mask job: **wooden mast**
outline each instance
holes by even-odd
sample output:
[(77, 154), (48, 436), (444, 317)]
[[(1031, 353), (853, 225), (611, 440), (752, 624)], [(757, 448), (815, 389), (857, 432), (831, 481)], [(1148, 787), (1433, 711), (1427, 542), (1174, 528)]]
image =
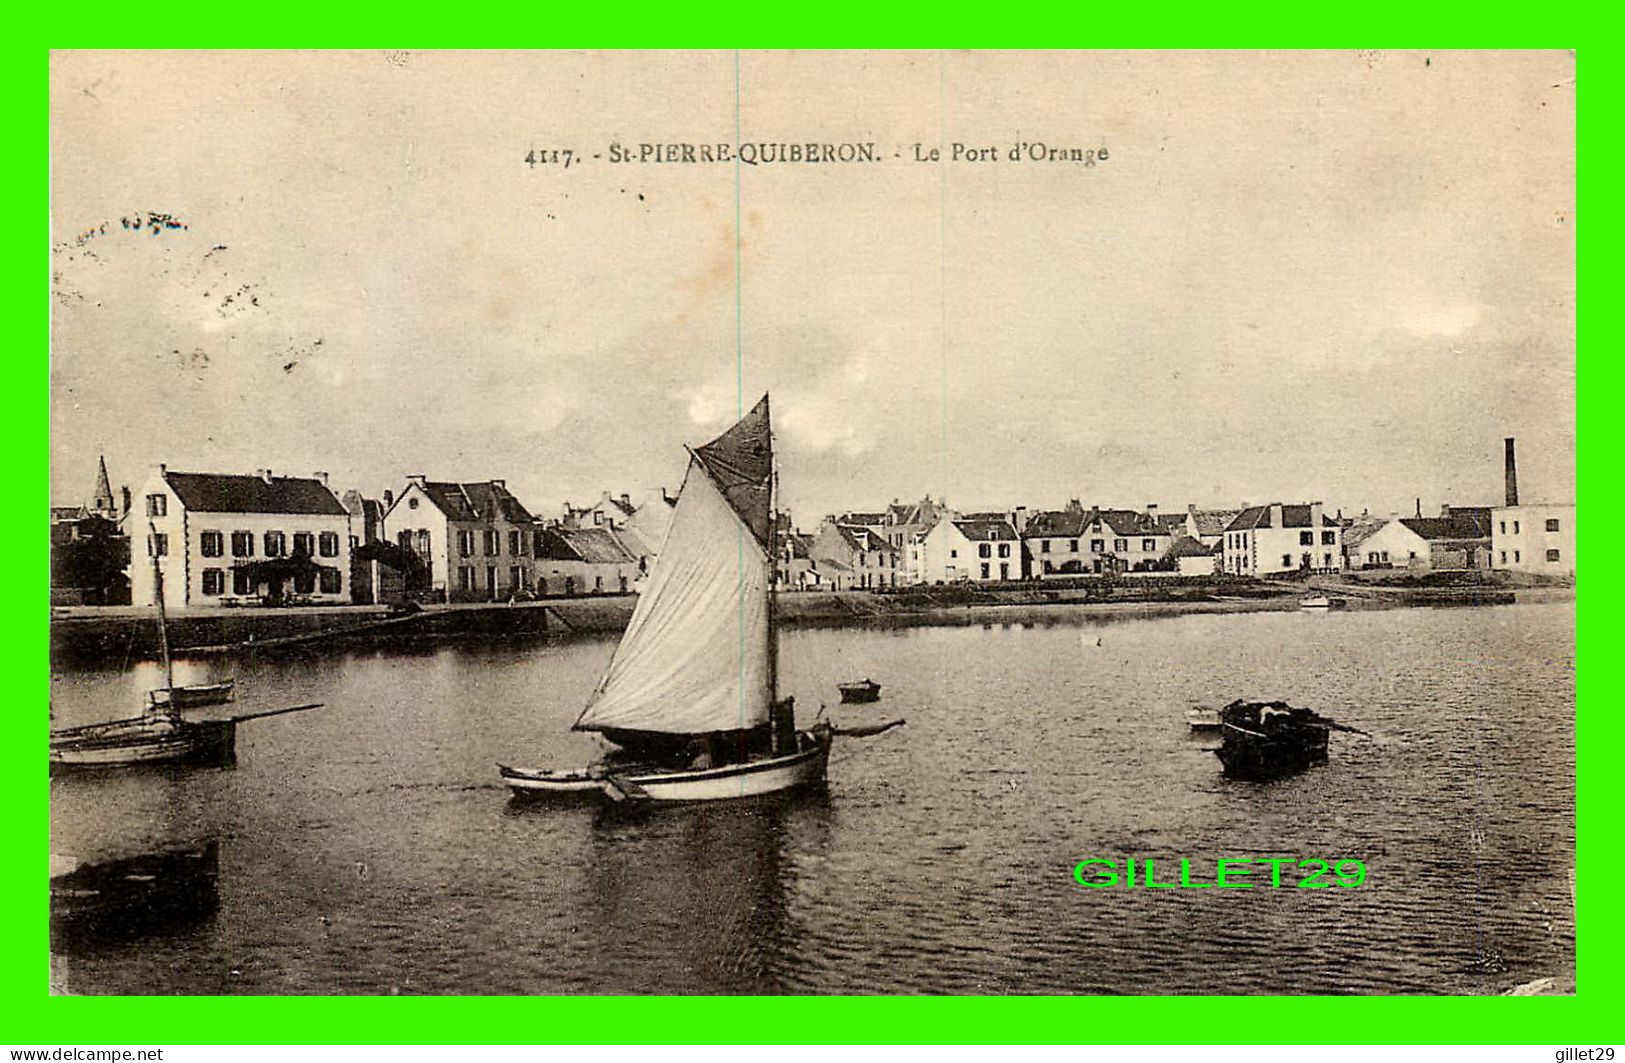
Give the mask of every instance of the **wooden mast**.
[[(767, 671), (769, 690), (769, 717), (772, 722), (772, 748), (775, 753), (783, 753), (780, 736), (783, 729), (777, 724), (780, 711), (778, 703), (778, 635), (776, 618), (777, 606), (779, 552), (777, 498), (778, 477), (776, 463), (776, 454), (772, 454), (769, 477), (769, 517), (768, 521), (769, 563), (766, 617), (768, 626), (767, 647)], [(772, 432), (769, 428), (769, 448), (772, 453)]]
[(151, 548), (155, 582), (155, 591), (160, 625), (159, 636), (160, 647), (165, 679), (165, 689), (171, 691), (171, 699), (174, 685), (173, 678), (173, 668), (167, 636), (167, 619), (163, 578), (158, 553), (158, 535), (154, 524), (149, 521), (149, 529), (151, 533)]

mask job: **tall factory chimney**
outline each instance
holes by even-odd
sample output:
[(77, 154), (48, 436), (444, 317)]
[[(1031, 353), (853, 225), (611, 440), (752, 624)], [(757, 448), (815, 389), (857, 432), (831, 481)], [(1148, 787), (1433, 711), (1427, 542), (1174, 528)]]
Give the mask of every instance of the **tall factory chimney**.
[(1515, 449), (1515, 439), (1509, 436), (1505, 440), (1505, 489), (1506, 505), (1513, 508), (1519, 504), (1517, 483)]

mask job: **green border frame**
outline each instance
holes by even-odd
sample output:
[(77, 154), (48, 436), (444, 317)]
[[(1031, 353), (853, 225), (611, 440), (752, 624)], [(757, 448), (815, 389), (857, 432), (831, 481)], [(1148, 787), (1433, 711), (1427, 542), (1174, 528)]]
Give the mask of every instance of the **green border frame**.
[[(1588, 571), (1588, 609), (1579, 613), (1577, 657), (1587, 662), (1579, 700), (1578, 873), (1577, 996), (1544, 998), (1396, 997), (727, 998), (507, 997), (411, 998), (85, 998), (48, 995), (44, 857), (48, 850), (47, 790), (36, 704), (30, 695), (9, 707), (0, 771), (13, 822), (11, 871), (0, 879), (9, 926), (1, 985), (6, 1043), (37, 1046), (245, 1043), (505, 1043), (635, 1041), (1057, 1042), (1112, 1041), (1335, 1043), (1344, 1041), (1608, 1044), (1620, 1027), (1609, 1019), (1622, 994), (1620, 919), (1612, 892), (1622, 742), (1616, 699), (1621, 671), (1609, 650), (1617, 625), (1609, 615), (1619, 577), (1596, 561)], [(940, 7), (916, 13), (850, 5), (740, 17), (668, 7), (586, 14), (579, 10), (495, 9), (453, 13), (321, 8), (239, 9), (234, 22), (217, 7), (188, 4), (157, 10), (70, 8), (13, 25), (3, 73), (14, 145), (22, 147), (3, 177), (24, 219), (48, 202), (48, 53), (62, 47), (721, 47), (733, 45), (823, 47), (1392, 47), (1574, 48), (1585, 77), (1585, 172), (1601, 191), (1576, 212), (1586, 234), (1579, 252), (1591, 294), (1581, 334), (1594, 343), (1617, 334), (1617, 298), (1611, 296), (1616, 146), (1604, 122), (1619, 111), (1614, 38), (1602, 9), (1401, 6), (1257, 11), (1204, 7), (1193, 17), (1167, 10), (1145, 28), (1134, 24), (1135, 11), (999, 12), (1004, 22), (977, 24)], [(48, 636), (35, 590), (48, 584), (48, 548), (35, 522), (48, 503), (48, 297), (43, 283), (48, 240), (15, 238), (4, 299), (19, 342), (4, 366), (10, 408), (0, 431), (10, 453), (23, 456), (23, 515), (5, 532), (15, 588), (1, 641), (15, 689), (39, 691), (47, 671)], [(1579, 391), (1579, 478), (1589, 500), (1609, 495), (1612, 448), (1593, 445), (1621, 392), (1612, 349), (1584, 357), (1585, 387)], [(1602, 540), (1581, 525), (1587, 557)]]

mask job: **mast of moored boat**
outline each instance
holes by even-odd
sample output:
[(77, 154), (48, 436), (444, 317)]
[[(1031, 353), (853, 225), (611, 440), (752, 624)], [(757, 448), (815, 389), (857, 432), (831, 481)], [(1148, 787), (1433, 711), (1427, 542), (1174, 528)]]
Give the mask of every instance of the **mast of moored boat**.
[[(776, 617), (777, 607), (779, 552), (777, 497), (778, 476), (775, 456), (770, 467), (768, 502), (768, 518), (769, 566), (766, 610), (767, 632), (766, 663), (773, 752), (783, 754), (781, 736), (786, 729), (780, 725), (778, 717), (781, 711), (778, 702), (778, 637)], [(769, 445), (771, 453), (771, 430), (769, 430)], [(789, 729), (793, 737), (793, 726)]]
[(165, 679), (165, 689), (172, 692), (174, 687), (172, 662), (167, 636), (167, 619), (163, 578), (158, 553), (158, 540), (155, 525), (149, 521), (151, 536), (149, 541), (154, 571), (154, 585), (159, 618), (159, 640)]

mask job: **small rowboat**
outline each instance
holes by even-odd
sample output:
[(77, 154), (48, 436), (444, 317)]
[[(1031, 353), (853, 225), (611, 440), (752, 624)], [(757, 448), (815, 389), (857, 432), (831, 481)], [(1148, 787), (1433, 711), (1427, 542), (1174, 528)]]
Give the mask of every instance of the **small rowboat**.
[(149, 692), (149, 701), (153, 706), (180, 709), (203, 707), (228, 703), (234, 701), (234, 679), (214, 684), (178, 686), (156, 689)]
[(515, 767), (498, 764), (501, 779), (514, 791), (516, 796), (556, 796), (598, 794), (602, 793), (604, 774), (592, 768), (573, 771)]
[(848, 683), (838, 685), (843, 703), (865, 703), (877, 701), (880, 695), (881, 685), (868, 678), (860, 682)]
[(1347, 607), (1347, 600), (1343, 598), (1334, 598), (1323, 595), (1311, 595), (1300, 600), (1300, 609), (1341, 609)]

